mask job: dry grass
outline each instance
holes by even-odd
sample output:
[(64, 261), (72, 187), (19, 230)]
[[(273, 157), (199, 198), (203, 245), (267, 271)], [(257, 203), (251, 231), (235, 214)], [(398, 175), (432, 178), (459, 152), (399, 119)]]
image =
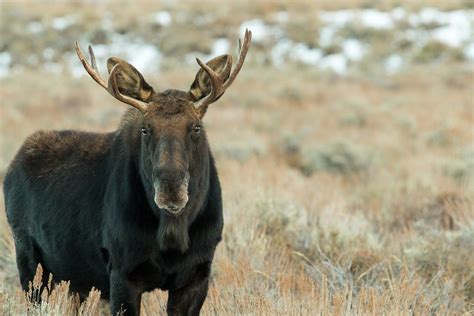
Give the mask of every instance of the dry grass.
[[(209, 110), (204, 122), (216, 157), (224, 195), (225, 229), (213, 266), (211, 287), (203, 311), (203, 315), (468, 315), (474, 311), (474, 107), (472, 64), (454, 59), (425, 62), (394, 75), (358, 73), (343, 77), (290, 63), (277, 69), (251, 56), (239, 78), (225, 96)], [(88, 78), (73, 78), (68, 75), (47, 73), (27, 68), (0, 81), (0, 176), (26, 137), (37, 129), (75, 129), (109, 131), (116, 127), (126, 106), (115, 101)], [(99, 292), (94, 290), (83, 304), (69, 291), (67, 282), (49, 287), (50, 293), (37, 293), (39, 276), (27, 294), (20, 291), (13, 243), (2, 203), (0, 209), (0, 315), (90, 315), (107, 314), (107, 303), (99, 300)], [(161, 88), (187, 89), (198, 67), (178, 63), (158, 75), (146, 74), (147, 79)], [(144, 295), (142, 310), (145, 315), (164, 314), (167, 295), (160, 290)], [(278, 10), (285, 8), (283, 2), (263, 2), (255, 5), (245, 2), (232, 3), (242, 15), (247, 10)], [(314, 6), (320, 8), (368, 6), (372, 1), (318, 1)], [(27, 3), (38, 16), (71, 9), (69, 5), (49, 10)], [(462, 1), (426, 1), (430, 5), (443, 8), (468, 5)], [(188, 13), (204, 9), (197, 3), (176, 5)], [(39, 307), (26, 299), (36, 294), (44, 298)], [(415, 10), (421, 6), (418, 1), (405, 1), (403, 6)], [(298, 11), (310, 4), (298, 0), (291, 9)], [(400, 1), (387, 1), (375, 5), (392, 6)], [(112, 8), (112, 3), (104, 2), (99, 5)]]

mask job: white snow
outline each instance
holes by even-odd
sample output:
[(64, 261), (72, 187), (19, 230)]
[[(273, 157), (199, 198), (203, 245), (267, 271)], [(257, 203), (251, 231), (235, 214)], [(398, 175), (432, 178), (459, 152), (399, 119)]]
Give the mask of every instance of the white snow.
[(433, 37), (444, 43), (453, 47), (460, 47), (462, 43), (472, 38), (473, 34), (472, 27), (473, 27), (474, 13), (470, 17), (466, 12), (458, 11), (453, 11), (448, 14), (444, 14), (444, 18), (441, 19), (446, 25), (433, 31)]
[(0, 55), (0, 78), (2, 78), (7, 77), (10, 73), (10, 65), (12, 60), (11, 55), (7, 52), (1, 52)]
[(386, 12), (379, 11), (371, 9), (366, 9), (362, 10), (347, 10), (325, 11), (320, 12), (319, 19), (326, 24), (330, 24), (339, 28), (343, 27), (348, 24), (359, 20), (364, 26), (372, 28), (381, 29), (391, 29), (394, 25), (390, 13)]
[(391, 15), (394, 20), (399, 21), (405, 19), (407, 15), (406, 10), (401, 7), (397, 7), (392, 10)]
[(246, 29), (252, 30), (252, 42), (262, 42), (267, 40), (270, 38), (278, 38), (282, 36), (282, 31), (280, 27), (276, 26), (270, 26), (266, 24), (260, 19), (255, 19), (251, 20), (245, 21), (241, 24), (239, 31), (240, 34), (244, 34)]
[(397, 72), (401, 68), (403, 64), (403, 60), (401, 56), (397, 54), (392, 54), (386, 59), (384, 63), (386, 71), (389, 73), (393, 73)]
[(159, 70), (153, 65), (158, 65), (161, 56), (159, 51), (157, 50), (155, 46), (146, 44), (140, 44), (131, 47), (136, 49), (131, 52), (130, 56), (128, 60), (130, 63), (134, 65), (137, 69), (141, 69), (142, 71), (147, 70), (154, 69)]
[[(101, 65), (105, 65), (108, 57), (116, 56), (127, 61), (140, 71), (147, 72), (155, 72), (159, 71), (159, 66), (161, 59), (161, 54), (156, 46), (141, 42), (140, 40), (132, 41), (124, 35), (114, 34), (111, 38), (111, 44), (107, 45), (93, 45), (93, 49), (100, 69)], [(74, 76), (82, 76), (85, 72), (82, 67), (75, 54), (71, 54), (68, 59), (71, 71)], [(85, 44), (83, 50), (85, 53)]]
[(170, 25), (172, 21), (172, 17), (170, 13), (167, 11), (159, 11), (154, 14), (154, 22), (162, 26), (168, 26)]
[(278, 67), (284, 64), (287, 57), (292, 47), (293, 43), (293, 42), (285, 38), (278, 41), (271, 51), (271, 56), (273, 64), (277, 67)]
[[(321, 21), (318, 33), (308, 34), (318, 40), (318, 47), (309, 47), (307, 43), (292, 41), (283, 29), (291, 18), (289, 12), (281, 11), (273, 13), (269, 22), (256, 18), (245, 21), (240, 25), (239, 32), (242, 36), (247, 28), (252, 31), (254, 43), (264, 43), (267, 51), (265, 56), (261, 54), (255, 54), (255, 58), (270, 58), (273, 64), (278, 67), (290, 61), (302, 63), (312, 67), (330, 70), (342, 75), (367, 56), (370, 56), (372, 47), (363, 39), (346, 37), (340, 29), (354, 26), (385, 31), (392, 30), (398, 40), (406, 40), (419, 49), (434, 40), (460, 50), (467, 60), (474, 61), (474, 10), (468, 9), (453, 11), (443, 11), (428, 6), (417, 12), (410, 13), (402, 7), (397, 7), (389, 11), (381, 11), (373, 9), (322, 11), (314, 17)], [(142, 39), (114, 33), (114, 21), (111, 13), (104, 13), (102, 20), (101, 29), (111, 34), (109, 45), (93, 45), (100, 68), (105, 67), (106, 58), (116, 56), (126, 60), (142, 71), (158, 71), (162, 57), (158, 47), (145, 43)], [(29, 22), (26, 26), (26, 31), (34, 35), (53, 30), (60, 31), (66, 29), (77, 22), (79, 16), (73, 14), (54, 18), (49, 26), (36, 21)], [(193, 52), (185, 56), (185, 60), (194, 65), (196, 56), (207, 60), (222, 54), (233, 53), (234, 45), (226, 38), (218, 38), (213, 42), (209, 56)], [(46, 48), (26, 59), (30, 64), (46, 60), (44, 67), (47, 71), (58, 72), (63, 66), (52, 61), (55, 56), (54, 48)], [(411, 62), (410, 52), (402, 57), (395, 51), (380, 63), (387, 73), (394, 73)], [(156, 11), (149, 14), (149, 22), (165, 27), (176, 21), (187, 21), (187, 15), (178, 13), (172, 15), (167, 11)], [(0, 77), (7, 76), (22, 65), (15, 65), (15, 69), (11, 68), (11, 55), (7, 52), (0, 52)], [(65, 57), (69, 62), (69, 68), (74, 75), (84, 76), (84, 71), (72, 49)], [(215, 17), (212, 13), (197, 16), (194, 24), (207, 27)], [(339, 54), (323, 55), (326, 47), (340, 48)], [(86, 36), (81, 42), (85, 52), (90, 39)], [(394, 28), (399, 24), (407, 25), (407, 28)]]
[(331, 24), (338, 27), (342, 27), (349, 23), (350, 22), (354, 21), (354, 19), (356, 15), (356, 11), (352, 10), (337, 10), (335, 11), (321, 11), (319, 15), (319, 19), (326, 24)]
[(76, 22), (76, 20), (75, 16), (71, 15), (67, 15), (69, 16), (57, 17), (52, 20), (52, 27), (56, 30), (65, 30)]
[(412, 14), (409, 19), (412, 26), (417, 27), (415, 26), (430, 24), (440, 25), (429, 32), (430, 37), (452, 47), (459, 47), (464, 43), (470, 39), (472, 39), (473, 33), (474, 12), (471, 10), (441, 11), (435, 8), (424, 8), (417, 14)]
[(347, 56), (348, 59), (353, 61), (357, 61), (361, 60), (364, 55), (365, 50), (364, 47), (360, 41), (356, 39), (348, 39), (343, 42), (341, 46), (345, 56)]
[(321, 60), (321, 62), (319, 66), (323, 69), (328, 69), (333, 71), (338, 74), (345, 74), (347, 71), (347, 59), (344, 55), (340, 54), (333, 54), (327, 56)]
[(345, 74), (347, 70), (347, 57), (342, 54), (335, 54), (324, 56), (322, 50), (317, 48), (309, 48), (306, 44), (300, 43), (295, 43), (287, 39), (285, 39), (278, 42), (273, 48), (271, 52), (272, 60), (276, 67), (283, 65), (287, 59), (288, 60), (299, 62), (312, 66), (333, 71), (339, 74)]
[(321, 60), (323, 54), (322, 53), (321, 49), (311, 48), (310, 48), (306, 45), (301, 43), (297, 43), (292, 49), (290, 53), (291, 54), (291, 58), (294, 60), (300, 61), (306, 64), (313, 65), (318, 65)]
[(225, 38), (218, 38), (213, 44), (211, 50), (211, 58), (215, 57), (219, 55), (227, 54), (228, 53), (233, 53), (229, 51), (230, 43), (228, 42), (230, 41)]
[(367, 9), (359, 11), (359, 16), (363, 25), (370, 28), (379, 29), (391, 29), (395, 26), (392, 19), (390, 13), (387, 12), (383, 12), (371, 9)]
[(53, 58), (54, 54), (54, 49), (50, 47), (48, 47), (44, 49), (42, 53), (43, 57), (47, 60), (51, 60)]
[(43, 25), (39, 22), (35, 21), (31, 22), (29, 22), (26, 27), (28, 32), (32, 33), (33, 34), (37, 34), (41, 33), (44, 29)]
[(466, 47), (463, 52), (466, 58), (470, 60), (470, 61), (474, 61), (474, 42), (470, 42)]
[(289, 16), (288, 12), (284, 11), (279, 11), (274, 14), (274, 17), (277, 23), (279, 23), (284, 24), (288, 22), (289, 18)]
[(330, 25), (332, 26), (327, 25), (329, 26), (324, 26), (320, 31), (319, 41), (319, 45), (323, 47), (327, 47), (331, 45), (334, 41), (334, 37), (338, 29), (337, 27)]

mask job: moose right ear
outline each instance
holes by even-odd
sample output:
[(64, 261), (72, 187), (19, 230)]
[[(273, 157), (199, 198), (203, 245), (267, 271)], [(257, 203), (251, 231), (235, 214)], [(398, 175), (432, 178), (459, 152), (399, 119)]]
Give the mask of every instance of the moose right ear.
[(146, 102), (148, 102), (153, 94), (155, 93), (152, 87), (147, 83), (142, 75), (134, 66), (123, 60), (116, 57), (110, 57), (107, 62), (107, 66), (109, 74), (110, 74), (113, 68), (117, 65), (119, 71), (116, 77), (117, 85), (119, 92), (130, 97)]
[[(191, 95), (194, 102), (208, 95), (211, 91), (211, 83), (208, 74), (201, 68), (198, 72), (194, 81), (190, 88), (189, 92)], [(229, 77), (231, 69), (232, 61), (232, 55), (225, 54), (214, 58), (208, 62), (206, 64), (217, 74), (225, 81)]]

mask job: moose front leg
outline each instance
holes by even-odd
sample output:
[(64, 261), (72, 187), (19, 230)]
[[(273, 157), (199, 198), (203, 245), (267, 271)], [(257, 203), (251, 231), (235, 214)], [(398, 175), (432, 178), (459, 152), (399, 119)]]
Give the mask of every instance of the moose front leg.
[(202, 306), (206, 298), (209, 284), (209, 278), (211, 266), (210, 262), (198, 265), (195, 274), (187, 285), (179, 289), (169, 291), (169, 294), (167, 306), (167, 311), (168, 315), (199, 315)]
[(127, 316), (136, 316), (140, 315), (141, 295), (140, 290), (130, 283), (126, 275), (123, 274), (116, 271), (112, 271), (110, 278), (110, 305), (111, 315), (115, 316), (121, 313)]

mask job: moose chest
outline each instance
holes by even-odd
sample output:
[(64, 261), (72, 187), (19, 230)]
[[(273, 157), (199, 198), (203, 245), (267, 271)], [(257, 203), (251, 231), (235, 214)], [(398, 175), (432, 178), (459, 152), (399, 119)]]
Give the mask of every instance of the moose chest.
[(172, 252), (159, 252), (136, 266), (129, 274), (129, 280), (144, 291), (151, 291), (158, 288), (164, 290), (174, 289), (179, 288), (185, 285), (197, 269), (198, 265), (195, 261), (194, 263), (189, 256), (179, 254)]
[[(106, 254), (104, 258), (108, 265), (108, 271), (117, 270), (125, 272), (130, 282), (143, 291), (150, 291), (158, 288), (164, 290), (175, 289), (184, 286), (191, 277), (202, 260), (207, 258), (205, 251), (199, 255), (196, 254), (195, 248), (203, 249), (204, 248), (215, 249), (210, 245), (200, 245), (198, 241), (194, 240), (195, 234), (190, 234), (191, 242), (188, 249), (183, 253), (176, 249), (166, 250), (162, 250), (158, 238), (158, 228), (154, 225), (140, 225), (140, 227), (134, 225), (128, 227), (128, 234), (124, 234), (116, 235), (110, 239), (111, 235), (105, 238), (105, 250)], [(186, 236), (188, 231), (186, 228)]]

